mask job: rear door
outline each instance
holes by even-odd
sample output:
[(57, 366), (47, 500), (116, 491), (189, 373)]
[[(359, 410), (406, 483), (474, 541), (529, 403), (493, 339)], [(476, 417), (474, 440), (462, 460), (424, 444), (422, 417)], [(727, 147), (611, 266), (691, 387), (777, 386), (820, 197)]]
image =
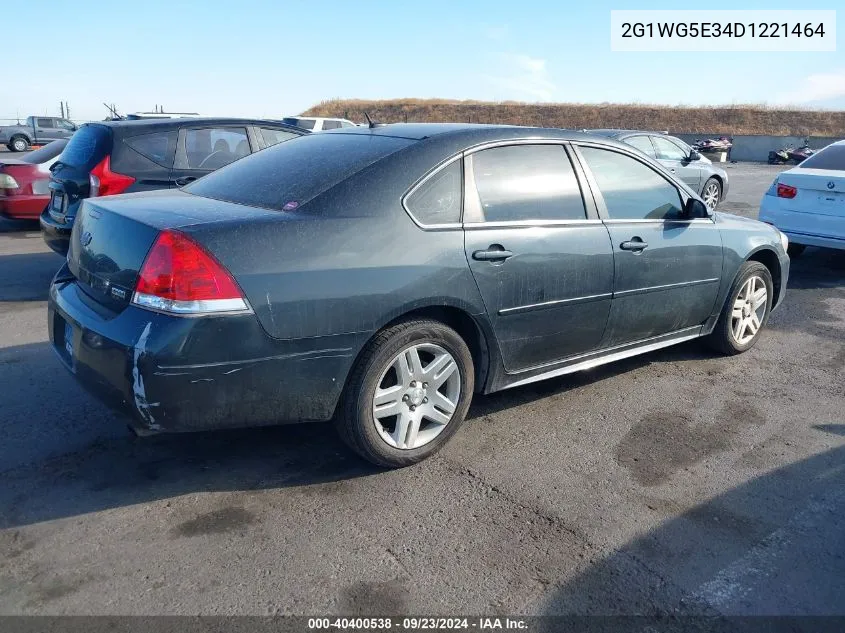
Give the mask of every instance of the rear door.
[(682, 212), (686, 195), (669, 179), (639, 158), (618, 149), (578, 142), (577, 148), (600, 213), (611, 236), (614, 258), (613, 301), (603, 345), (608, 347), (635, 342), (701, 325), (712, 313), (721, 277), (723, 255), (721, 236), (712, 218), (685, 219)]
[(173, 165), (178, 137), (178, 129), (156, 129), (153, 124), (146, 133), (124, 136), (127, 128), (119, 129), (120, 134), (116, 133), (117, 137), (111, 160), (111, 166), (114, 171), (131, 176), (136, 180), (124, 191), (131, 192), (164, 189), (174, 186), (170, 176)]
[(257, 142), (251, 139), (246, 125), (206, 125), (182, 128), (179, 132), (174, 163), (170, 177), (172, 185), (180, 187), (220, 168), (259, 149)]
[(465, 193), (463, 221), (466, 257), (483, 299), (501, 350), (506, 371), (513, 372), (530, 369), (596, 349), (602, 339), (610, 309), (613, 278), (613, 254), (608, 232), (599, 219), (589, 196), (584, 196), (566, 145), (559, 143), (533, 143), (500, 146), (474, 151), (465, 157)]
[(689, 153), (668, 139), (657, 135), (651, 135), (650, 137), (655, 147), (658, 161), (672, 173), (696, 192), (700, 192), (701, 180), (701, 168), (694, 162), (690, 162)]
[(54, 118), (44, 117), (35, 117), (35, 135), (38, 144), (46, 144), (46, 143), (64, 137), (59, 135), (59, 131), (56, 126)]

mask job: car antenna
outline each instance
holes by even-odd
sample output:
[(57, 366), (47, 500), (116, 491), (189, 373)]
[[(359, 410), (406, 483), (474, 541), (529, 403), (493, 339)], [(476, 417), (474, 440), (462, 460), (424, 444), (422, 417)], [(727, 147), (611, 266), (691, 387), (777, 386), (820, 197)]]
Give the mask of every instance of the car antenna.
[(364, 115), (368, 123), (368, 127), (371, 129), (376, 127), (376, 124), (370, 117), (369, 115), (365, 110)]

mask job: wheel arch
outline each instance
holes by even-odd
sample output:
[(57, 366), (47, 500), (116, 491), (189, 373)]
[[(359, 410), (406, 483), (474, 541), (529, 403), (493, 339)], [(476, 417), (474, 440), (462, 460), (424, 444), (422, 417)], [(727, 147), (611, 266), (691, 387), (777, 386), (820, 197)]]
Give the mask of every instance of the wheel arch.
[(764, 265), (769, 271), (772, 278), (774, 296), (772, 300), (772, 305), (776, 306), (780, 298), (782, 290), (781, 285), (781, 265), (777, 253), (769, 247), (763, 246), (752, 252), (746, 259), (746, 261), (755, 261)]

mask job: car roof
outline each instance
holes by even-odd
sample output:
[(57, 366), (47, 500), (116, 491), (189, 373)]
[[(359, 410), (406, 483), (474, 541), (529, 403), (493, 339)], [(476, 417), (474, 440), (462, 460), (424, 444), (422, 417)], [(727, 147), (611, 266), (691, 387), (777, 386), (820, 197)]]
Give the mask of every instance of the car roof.
[(265, 119), (256, 119), (221, 117), (180, 117), (182, 118), (125, 120), (93, 122), (84, 125), (100, 125), (118, 130), (138, 130), (146, 128), (167, 130), (189, 126), (191, 127), (215, 125), (271, 125), (277, 127), (283, 127), (295, 131), (303, 132), (302, 128), (286, 124), (279, 120)]
[(619, 129), (589, 129), (591, 130), (583, 130), (590, 133), (613, 138), (619, 138), (628, 136), (645, 134), (659, 136), (671, 136), (668, 132), (661, 131), (645, 130)]
[[(593, 141), (598, 140), (595, 135), (587, 132), (557, 128), (547, 128), (506, 125), (451, 123), (397, 123), (393, 124), (380, 124), (375, 127), (362, 126), (321, 132), (321, 134), (346, 134), (380, 136), (401, 138), (434, 144), (441, 142), (445, 144), (470, 146), (488, 142), (515, 140), (548, 139)], [(601, 141), (616, 142), (610, 139), (605, 138)]]

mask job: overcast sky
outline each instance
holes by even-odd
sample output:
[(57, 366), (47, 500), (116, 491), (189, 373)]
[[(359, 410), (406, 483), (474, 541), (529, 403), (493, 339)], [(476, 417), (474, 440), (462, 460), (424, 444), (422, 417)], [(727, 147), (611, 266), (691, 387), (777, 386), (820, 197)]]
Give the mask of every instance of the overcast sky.
[[(845, 109), (845, 55), (841, 37), (838, 53), (625, 53), (609, 51), (610, 8), (628, 8), (624, 2), (486, 1), (373, 2), (237, 0), (115, 2), (102, 0), (3, 0), (5, 25), (11, 15), (38, 27), (24, 44), (6, 44), (3, 55), (7, 72), (0, 86), (0, 118), (59, 112), (59, 101), (69, 102), (73, 119), (102, 119), (108, 114), (101, 102), (115, 103), (121, 112), (148, 110), (161, 103), (168, 111), (191, 111), (206, 115), (283, 116), (297, 113), (322, 100), (333, 98), (392, 98), (401, 97), (574, 102), (629, 102), (679, 104), (784, 103)], [(706, 4), (713, 8), (797, 8), (795, 1), (713, 1)], [(674, 2), (639, 2), (636, 8), (686, 8)], [(840, 2), (814, 1), (812, 9), (835, 9)]]

